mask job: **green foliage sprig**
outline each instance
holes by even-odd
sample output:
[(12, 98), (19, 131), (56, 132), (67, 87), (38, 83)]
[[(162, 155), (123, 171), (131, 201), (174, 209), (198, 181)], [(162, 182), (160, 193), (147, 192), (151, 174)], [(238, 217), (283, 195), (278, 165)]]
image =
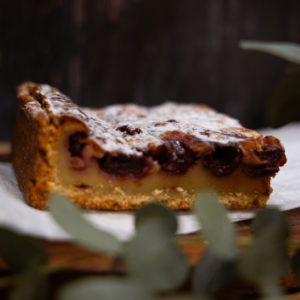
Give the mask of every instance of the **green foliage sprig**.
[(294, 63), (300, 65), (300, 45), (292, 43), (284, 42), (274, 42), (252, 41), (240, 41), (239, 45), (241, 49), (248, 50), (252, 50), (264, 52), (278, 57), (286, 60), (292, 63)]
[[(94, 276), (72, 281), (62, 286), (57, 296), (57, 300), (101, 299), (105, 300), (124, 299), (174, 299), (211, 299), (219, 292), (238, 278), (246, 280), (257, 286), (262, 295), (282, 297), (278, 283), (290, 265), (295, 274), (296, 278), (300, 280), (300, 249), (290, 260), (287, 254), (288, 226), (285, 216), (275, 208), (264, 208), (257, 213), (253, 226), (254, 237), (248, 245), (247, 251), (240, 253), (238, 249), (240, 242), (236, 235), (235, 228), (228, 218), (226, 209), (219, 202), (214, 192), (206, 191), (197, 195), (194, 212), (202, 227), (202, 236), (207, 244), (204, 252), (195, 268), (190, 268), (178, 245), (178, 237), (176, 236), (177, 222), (174, 211), (155, 203), (146, 205), (136, 212), (136, 235), (127, 243), (122, 243), (113, 236), (92, 226), (84, 217), (79, 209), (72, 204), (66, 197), (59, 195), (52, 195), (50, 199), (49, 211), (58, 224), (72, 237), (73, 242), (95, 253), (111, 254), (125, 263), (127, 272), (122, 276)], [(46, 252), (36, 240), (4, 228), (0, 228), (0, 255), (11, 271), (11, 275), (0, 278), (0, 288), (10, 288), (9, 299), (20, 300), (48, 299), (48, 276), (59, 271), (71, 262), (56, 267), (48, 263)], [(182, 296), (180, 288), (191, 280), (192, 291)], [(179, 292), (179, 296), (173, 296), (175, 292)]]
[(267, 114), (267, 120), (270, 126), (278, 127), (292, 121), (299, 120), (300, 116), (300, 45), (292, 43), (280, 42), (245, 41), (240, 41), (239, 45), (241, 49), (258, 51), (273, 55), (292, 63), (287, 67), (283, 76), (274, 87), (270, 98), (267, 102), (266, 110)]

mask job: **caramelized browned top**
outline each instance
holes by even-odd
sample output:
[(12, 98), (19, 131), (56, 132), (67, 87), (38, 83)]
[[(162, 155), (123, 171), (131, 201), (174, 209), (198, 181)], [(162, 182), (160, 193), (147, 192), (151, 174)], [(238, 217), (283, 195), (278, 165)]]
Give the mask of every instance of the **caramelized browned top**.
[(216, 176), (226, 176), (232, 173), (240, 164), (245, 173), (250, 176), (269, 176), (275, 174), (286, 161), (284, 150), (278, 139), (271, 137), (264, 137), (255, 131), (243, 128), (238, 121), (202, 105), (166, 103), (155, 107), (148, 108), (131, 104), (125, 105), (116, 105), (97, 110), (81, 108), (57, 90), (46, 85), (26, 83), (19, 90), (19, 97), (33, 113), (46, 112), (47, 117), (53, 121), (71, 118), (82, 123), (86, 129), (85, 132), (74, 133), (69, 140), (70, 144), (69, 149), (72, 156), (81, 156), (85, 144), (90, 144), (99, 150), (98, 160), (100, 168), (107, 173), (120, 177), (142, 177), (158, 166), (161, 171), (174, 174), (182, 174), (198, 161), (202, 162), (203, 166), (208, 169)]

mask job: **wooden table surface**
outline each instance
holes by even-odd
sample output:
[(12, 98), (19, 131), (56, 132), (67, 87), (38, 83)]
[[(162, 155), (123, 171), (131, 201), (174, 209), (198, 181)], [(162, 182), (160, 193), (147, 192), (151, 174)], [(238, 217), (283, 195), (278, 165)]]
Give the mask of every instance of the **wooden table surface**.
[[(84, 249), (69, 242), (59, 242), (40, 240), (42, 244), (46, 247), (49, 255), (50, 265), (64, 264), (67, 260), (72, 262), (64, 268), (64, 271), (57, 274), (51, 280), (55, 288), (62, 283), (71, 279), (80, 277), (85, 275), (96, 274), (101, 274), (105, 275), (112, 274), (119, 274), (124, 272), (124, 266), (116, 261), (113, 256), (104, 256), (96, 255)], [(180, 247), (188, 259), (191, 266), (195, 265), (199, 258), (200, 258), (205, 246), (197, 237), (197, 234), (190, 234), (178, 239)], [(291, 235), (290, 238), (300, 243), (300, 208), (285, 212), (289, 222)], [(295, 281), (292, 275), (288, 274), (283, 280), (282, 285), (288, 294), (288, 298), (295, 299), (300, 299), (300, 282)], [(247, 236), (251, 237), (251, 220), (236, 223), (236, 226), (238, 235), (243, 237)], [(10, 145), (7, 143), (0, 143), (0, 161), (10, 161)], [(233, 288), (238, 289), (245, 289), (246, 293), (252, 292), (248, 286), (241, 286), (238, 284)], [(7, 274), (4, 266), (0, 264), (0, 274)]]

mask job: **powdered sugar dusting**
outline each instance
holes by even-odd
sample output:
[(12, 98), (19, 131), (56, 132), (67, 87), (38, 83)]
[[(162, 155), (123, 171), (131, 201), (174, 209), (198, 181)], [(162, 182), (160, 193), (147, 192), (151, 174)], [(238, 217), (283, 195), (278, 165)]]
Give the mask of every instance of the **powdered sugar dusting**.
[[(178, 104), (169, 102), (153, 107), (145, 107), (132, 104), (124, 105), (115, 105), (96, 110), (88, 108), (80, 108), (65, 96), (48, 86), (43, 85), (39, 92), (43, 95), (47, 108), (48, 112), (56, 116), (69, 116), (78, 119), (86, 125), (89, 130), (89, 138), (96, 142), (104, 151), (122, 153), (128, 155), (140, 155), (152, 145), (162, 145), (165, 132), (179, 131), (193, 136), (204, 142), (232, 143), (241, 141), (247, 138), (256, 139), (262, 137), (257, 132), (243, 128), (240, 123), (236, 120), (202, 105), (190, 104)], [(122, 128), (126, 128), (125, 132)]]

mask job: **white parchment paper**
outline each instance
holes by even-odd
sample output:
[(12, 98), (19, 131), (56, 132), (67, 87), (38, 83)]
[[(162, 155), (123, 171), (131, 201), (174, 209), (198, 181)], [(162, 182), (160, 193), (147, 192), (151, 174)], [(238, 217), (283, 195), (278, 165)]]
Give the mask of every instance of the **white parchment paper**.
[[(47, 211), (39, 211), (28, 206), (24, 201), (22, 195), (17, 187), (16, 180), (10, 163), (0, 163), (0, 224), (24, 233), (51, 240), (60, 240), (69, 239), (68, 235), (59, 228)], [(265, 129), (260, 131), (266, 135), (273, 135), (279, 138), (282, 142), (285, 148), (288, 161), (278, 174), (272, 181), (273, 192), (268, 202), (268, 206), (276, 206), (283, 210), (289, 210), (295, 208), (300, 207), (300, 123), (293, 123), (279, 129)], [(128, 240), (134, 233), (134, 217), (132, 212), (117, 212), (91, 211), (85, 213), (86, 217), (97, 227), (107, 231), (113, 234), (122, 240)], [(177, 216), (179, 224), (179, 228), (178, 233), (182, 234), (191, 233), (200, 229), (194, 217), (190, 212), (178, 212)], [(255, 210), (241, 210), (230, 212), (230, 218), (235, 222), (252, 218), (255, 214)]]

